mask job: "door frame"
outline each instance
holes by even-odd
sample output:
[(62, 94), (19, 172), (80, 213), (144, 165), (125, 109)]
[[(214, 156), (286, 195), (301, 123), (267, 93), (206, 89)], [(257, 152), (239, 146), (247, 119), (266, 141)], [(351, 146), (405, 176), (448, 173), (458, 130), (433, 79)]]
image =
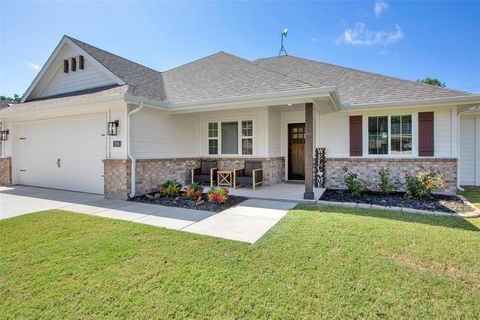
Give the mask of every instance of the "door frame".
[[(287, 125), (287, 137), (286, 142), (287, 144), (286, 148), (287, 152), (286, 161), (286, 173), (287, 181), (304, 181), (305, 179), (306, 178), (300, 179), (292, 179), (291, 176), (291, 166), (290, 145), (290, 140), (291, 142), (290, 133), (290, 129), (295, 125), (303, 125), (305, 128), (305, 124), (304, 120), (303, 122), (294, 121), (292, 122), (288, 122)], [(304, 151), (304, 161), (305, 159), (305, 149)], [(303, 163), (303, 166), (305, 166), (305, 163)]]

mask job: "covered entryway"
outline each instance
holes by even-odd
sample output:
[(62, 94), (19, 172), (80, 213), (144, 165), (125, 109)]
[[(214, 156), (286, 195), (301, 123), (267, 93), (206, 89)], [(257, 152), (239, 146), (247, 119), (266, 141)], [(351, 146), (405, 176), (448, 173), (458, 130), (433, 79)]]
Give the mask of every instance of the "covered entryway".
[(104, 187), (103, 170), (103, 160), (106, 156), (105, 115), (100, 113), (93, 115), (42, 120), (18, 123), (15, 147), (14, 169), (17, 176), (17, 183), (24, 185), (36, 186), (77, 191), (103, 194)]
[(460, 150), (459, 171), (460, 185), (465, 186), (480, 186), (480, 115), (464, 115), (460, 117)]

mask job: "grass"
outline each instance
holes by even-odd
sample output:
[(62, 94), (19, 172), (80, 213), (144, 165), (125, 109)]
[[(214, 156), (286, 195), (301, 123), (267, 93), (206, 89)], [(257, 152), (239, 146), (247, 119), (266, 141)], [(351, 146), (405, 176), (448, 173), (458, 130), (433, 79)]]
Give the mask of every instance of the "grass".
[(466, 191), (460, 192), (459, 193), (465, 197), (473, 204), (479, 208), (480, 208), (480, 188), (468, 188), (464, 190)]
[(46, 211), (0, 221), (0, 318), (82, 319), (87, 318), (181, 318), (212, 319), (265, 318), (288, 319), (296, 318), (363, 319), (369, 318), (474, 319), (480, 314), (480, 219), (465, 220), (449, 217), (434, 217), (392, 212), (344, 208), (300, 206), (293, 210), (260, 241), (252, 245), (139, 224), (59, 211)]

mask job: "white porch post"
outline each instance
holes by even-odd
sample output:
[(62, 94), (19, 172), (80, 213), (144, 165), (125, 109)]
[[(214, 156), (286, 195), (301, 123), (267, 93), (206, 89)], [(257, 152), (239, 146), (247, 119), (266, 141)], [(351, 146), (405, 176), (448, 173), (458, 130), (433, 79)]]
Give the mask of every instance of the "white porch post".
[(304, 199), (314, 199), (313, 184), (313, 103), (306, 103), (305, 106), (305, 188)]

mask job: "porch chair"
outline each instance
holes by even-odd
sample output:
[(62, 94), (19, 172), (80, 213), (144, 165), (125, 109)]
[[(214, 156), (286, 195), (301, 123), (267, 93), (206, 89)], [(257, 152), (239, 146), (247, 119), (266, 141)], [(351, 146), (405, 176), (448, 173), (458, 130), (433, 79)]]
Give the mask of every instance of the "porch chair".
[(262, 161), (245, 161), (244, 168), (235, 170), (234, 181), (234, 187), (245, 185), (252, 185), (254, 191), (258, 185), (263, 186), (263, 176)]
[(213, 187), (217, 180), (217, 173), (218, 169), (216, 160), (201, 160), (201, 164), (199, 168), (193, 168), (191, 171), (191, 183), (198, 183), (202, 184), (206, 183), (210, 183), (210, 187)]

